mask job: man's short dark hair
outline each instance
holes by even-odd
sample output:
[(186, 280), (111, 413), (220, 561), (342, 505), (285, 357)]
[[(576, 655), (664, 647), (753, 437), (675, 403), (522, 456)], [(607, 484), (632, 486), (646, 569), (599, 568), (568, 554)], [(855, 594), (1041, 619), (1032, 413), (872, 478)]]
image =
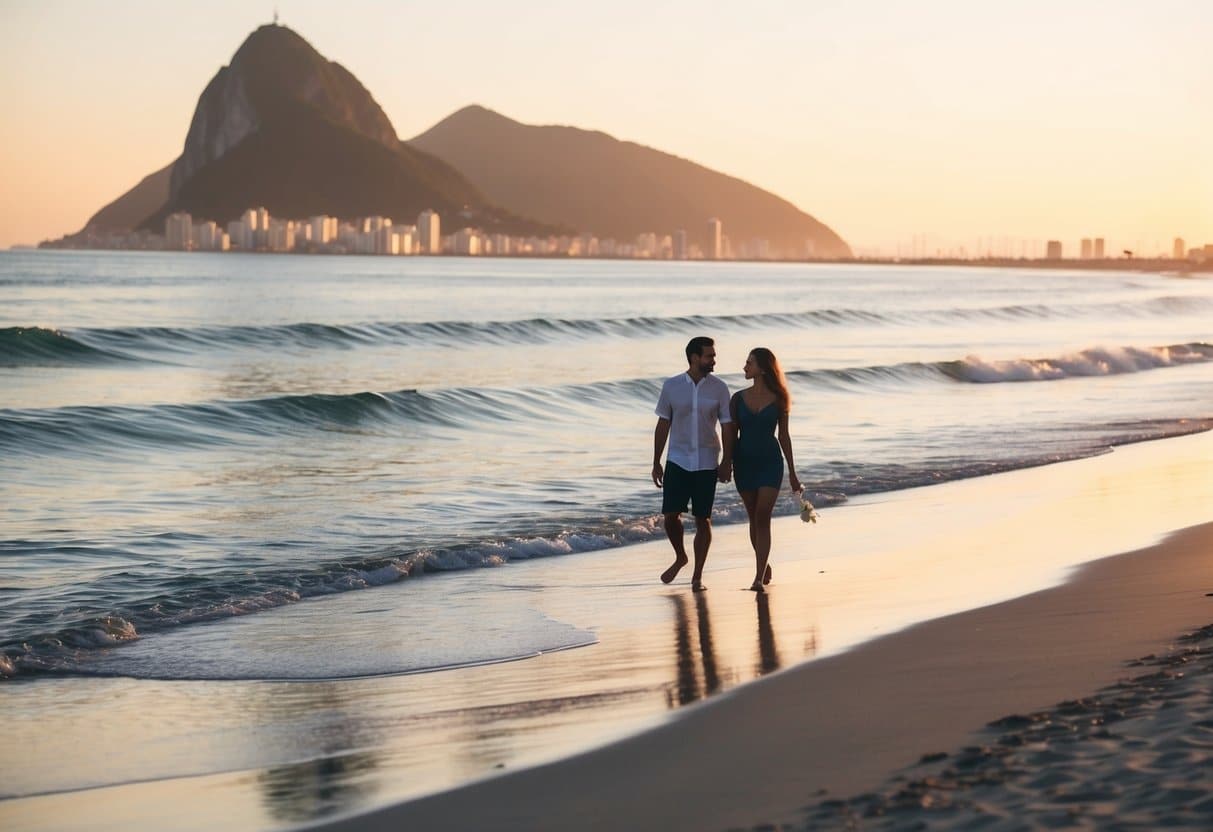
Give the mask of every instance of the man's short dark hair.
[(704, 336), (698, 336), (691, 339), (686, 346), (686, 356), (689, 364), (692, 356), (702, 356), (703, 349), (706, 347), (714, 346), (714, 339)]

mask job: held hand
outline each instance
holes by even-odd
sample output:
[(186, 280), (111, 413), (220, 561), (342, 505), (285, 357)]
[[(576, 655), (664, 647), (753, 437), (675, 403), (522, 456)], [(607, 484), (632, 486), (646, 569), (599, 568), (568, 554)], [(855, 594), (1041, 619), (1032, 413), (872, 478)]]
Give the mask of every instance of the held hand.
[(789, 472), (789, 483), (790, 487), (793, 492), (799, 492), (803, 490), (803, 486), (801, 485), (800, 481), (795, 472)]
[(729, 461), (722, 461), (718, 467), (718, 481), (721, 483), (728, 483), (732, 477), (732, 463)]
[(664, 474), (663, 467), (660, 462), (655, 462), (652, 471), (652, 478), (657, 488), (661, 488), (663, 484)]

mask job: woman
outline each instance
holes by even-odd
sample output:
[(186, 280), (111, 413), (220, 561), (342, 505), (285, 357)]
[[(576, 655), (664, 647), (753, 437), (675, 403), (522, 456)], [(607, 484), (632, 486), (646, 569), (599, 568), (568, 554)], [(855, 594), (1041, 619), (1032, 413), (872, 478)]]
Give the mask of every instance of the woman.
[(750, 538), (755, 552), (756, 570), (751, 590), (761, 592), (772, 577), (768, 562), (771, 542), (770, 531), (771, 516), (783, 480), (783, 462), (786, 457), (791, 489), (799, 493), (801, 485), (795, 471), (788, 425), (790, 397), (783, 373), (775, 356), (769, 349), (760, 347), (751, 350), (744, 367), (745, 378), (752, 381), (752, 386), (733, 395), (730, 402), (732, 422), (726, 427), (736, 433), (732, 461), (734, 481), (748, 513)]

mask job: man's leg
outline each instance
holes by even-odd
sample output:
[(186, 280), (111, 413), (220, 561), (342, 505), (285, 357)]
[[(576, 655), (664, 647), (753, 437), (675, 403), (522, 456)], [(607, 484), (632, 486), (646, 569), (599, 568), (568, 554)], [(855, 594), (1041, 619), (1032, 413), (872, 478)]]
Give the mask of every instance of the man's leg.
[(688, 560), (684, 542), (684, 529), (681, 515), (686, 509), (691, 496), (692, 481), (690, 473), (673, 463), (668, 463), (663, 484), (663, 498), (662, 507), (664, 530), (675, 552), (675, 560), (671, 566), (660, 575), (663, 583), (671, 583)]
[(693, 542), (695, 561), (692, 579), (692, 589), (698, 591), (705, 588), (702, 583), (702, 574), (705, 564), (712, 537), (710, 517), (697, 517), (695, 518), (696, 526), (696, 532)]
[(663, 517), (665, 531), (675, 553), (675, 559), (672, 565), (662, 573), (661, 578), (662, 582), (667, 584), (672, 582), (680, 570), (688, 561), (684, 543), (684, 531), (681, 513), (665, 513)]
[(691, 497), (692, 509), (696, 524), (696, 532), (693, 544), (695, 563), (692, 579), (692, 589), (698, 591), (705, 588), (702, 583), (702, 575), (712, 537), (711, 518), (715, 495), (717, 479), (715, 470), (696, 471), (695, 486)]

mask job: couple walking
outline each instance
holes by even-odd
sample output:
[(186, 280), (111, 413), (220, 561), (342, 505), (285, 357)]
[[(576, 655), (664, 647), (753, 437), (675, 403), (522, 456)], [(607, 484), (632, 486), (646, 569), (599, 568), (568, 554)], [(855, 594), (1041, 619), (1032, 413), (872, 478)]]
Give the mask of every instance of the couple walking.
[[(717, 482), (734, 481), (748, 513), (750, 539), (755, 552), (756, 570), (751, 590), (760, 592), (771, 579), (769, 561), (771, 515), (783, 480), (783, 461), (786, 457), (792, 491), (802, 490), (795, 471), (788, 425), (790, 398), (783, 373), (772, 351), (758, 346), (750, 352), (744, 366), (745, 378), (753, 384), (730, 397), (726, 384), (712, 375), (716, 358), (713, 339), (701, 336), (692, 339), (685, 347), (689, 370), (665, 381), (656, 408), (658, 419), (654, 436), (653, 482), (663, 490), (662, 511), (665, 531), (675, 551), (675, 561), (660, 577), (669, 584), (688, 562), (681, 515), (689, 506), (695, 519), (693, 591), (703, 590), (702, 573), (711, 539), (711, 514)], [(669, 451), (665, 468), (660, 461), (668, 439)], [(716, 428), (719, 422), (723, 441), (723, 456)]]

